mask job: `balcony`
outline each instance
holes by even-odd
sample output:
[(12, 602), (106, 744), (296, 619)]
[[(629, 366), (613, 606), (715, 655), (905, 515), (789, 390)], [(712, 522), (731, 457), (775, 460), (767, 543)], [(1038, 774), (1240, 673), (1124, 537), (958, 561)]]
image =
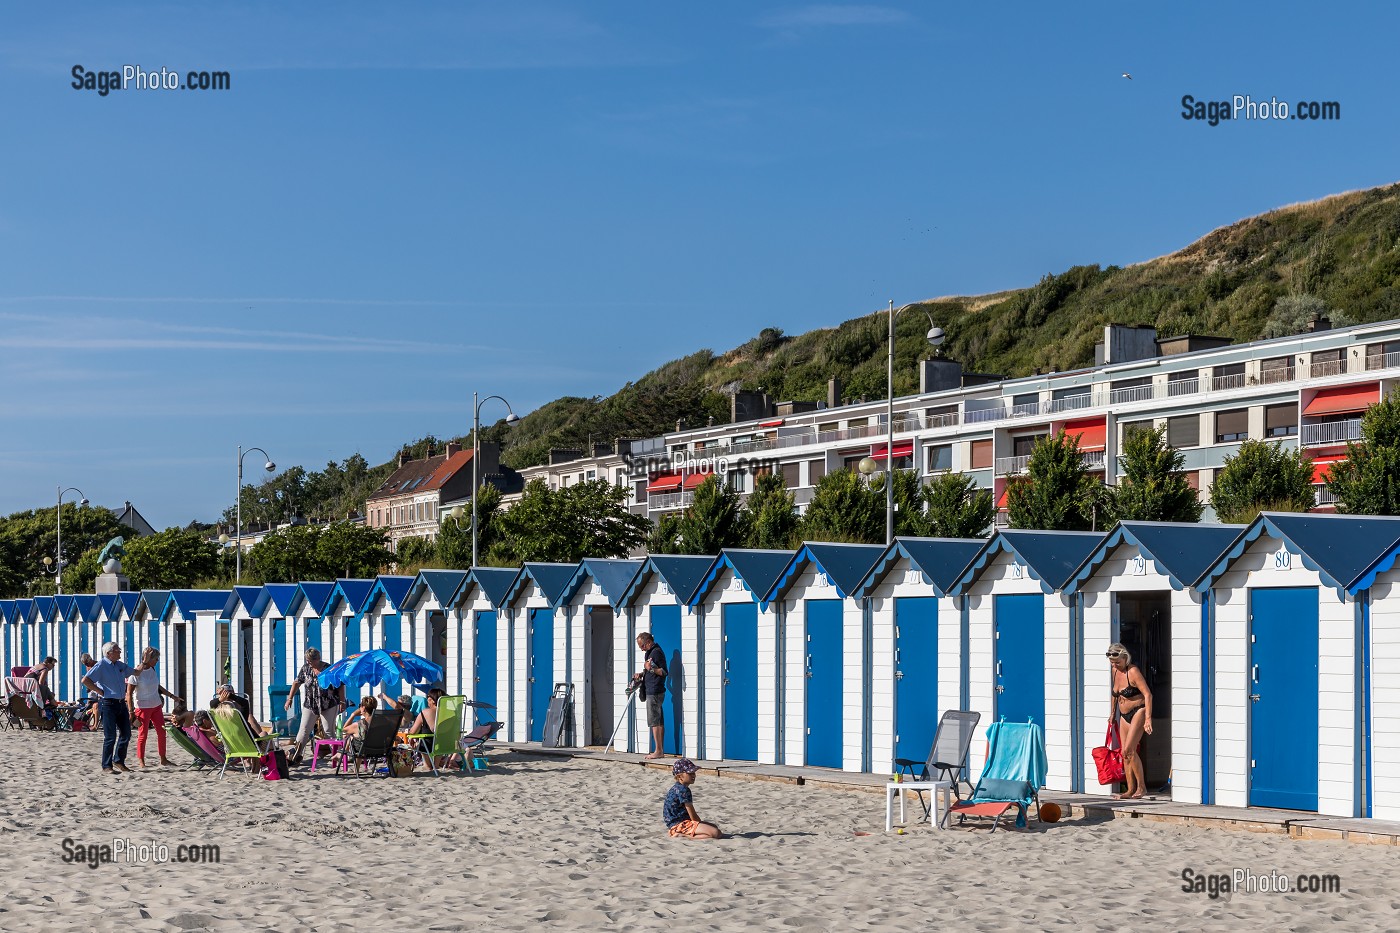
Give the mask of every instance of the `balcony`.
[(1243, 388), (1246, 384), (1246, 378), (1244, 374), (1230, 374), (1232, 375), (1214, 376), (1211, 381), (1212, 391), (1223, 391)]
[(1316, 495), (1316, 502), (1318, 506), (1331, 505), (1335, 505), (1337, 501), (1337, 496), (1324, 485), (1318, 485), (1314, 487)]
[(1167, 387), (1167, 397), (1173, 397), (1200, 393), (1201, 381), (1199, 377), (1169, 380)]
[(1049, 402), (1044, 409), (1049, 413), (1055, 413), (1067, 411), (1073, 411), (1093, 407), (1095, 403), (1094, 395), (1089, 390), (1081, 393), (1060, 397)]
[(1011, 457), (997, 458), (995, 462), (995, 475), (1016, 475), (1026, 472), (1030, 456), (1025, 455)]
[(1346, 359), (1339, 359), (1314, 362), (1310, 364), (1310, 377), (1313, 379), (1346, 374)]
[(1125, 404), (1142, 401), (1150, 401), (1154, 396), (1154, 385), (1143, 385), (1110, 390), (1108, 402), (1112, 405)]
[(1304, 447), (1342, 444), (1351, 441), (1358, 441), (1361, 437), (1361, 419), (1350, 419), (1345, 421), (1316, 424), (1305, 424), (1301, 426), (1301, 442)]
[(1295, 381), (1295, 369), (1291, 366), (1287, 367), (1273, 367), (1261, 370), (1258, 383), (1267, 385)]
[(1400, 367), (1400, 352), (1390, 352), (1381, 354), (1372, 354), (1368, 353), (1366, 357), (1366, 370), (1371, 370), (1386, 369)]
[(1105, 468), (1106, 456), (1105, 451), (1101, 450), (1095, 451), (1085, 451), (1080, 454), (1082, 462), (1086, 469), (1093, 470), (1101, 470)]
[(650, 494), (647, 504), (648, 510), (652, 512), (675, 510), (687, 507), (692, 503), (694, 494), (690, 490), (672, 493)]

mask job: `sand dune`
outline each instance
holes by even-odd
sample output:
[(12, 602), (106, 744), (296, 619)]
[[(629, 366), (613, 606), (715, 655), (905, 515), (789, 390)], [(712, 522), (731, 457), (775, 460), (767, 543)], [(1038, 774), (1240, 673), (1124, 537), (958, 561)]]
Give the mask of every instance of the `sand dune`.
[[(171, 768), (111, 778), (98, 771), (99, 736), (5, 732), (0, 743), (11, 766), (0, 773), (0, 841), (10, 855), (0, 901), (0, 930), (344, 930), (374, 928), (387, 920), (402, 930), (650, 929), (677, 922), (712, 930), (925, 930), (936, 924), (974, 930), (1067, 927), (1237, 930), (1249, 923), (1310, 931), (1342, 922), (1349, 929), (1393, 929), (1400, 902), (1391, 882), (1400, 866), (1400, 850), (1123, 821), (1092, 824), (1074, 820), (1029, 832), (937, 832), (919, 825), (904, 835), (885, 835), (880, 796), (701, 776), (694, 789), (698, 810), (737, 837), (711, 844), (667, 839), (660, 823), (660, 803), (670, 776), (640, 767), (581, 760), (550, 760), (496, 752), (491, 773), (475, 777), (352, 780), (324, 773), (271, 783), (237, 774), (219, 779)], [(1181, 871), (1189, 867), (1201, 872), (1326, 872), (1341, 875), (1342, 894), (1235, 894), (1216, 899), (1182, 892)], [(217, 844), (219, 864), (66, 864), (64, 844), (109, 844), (117, 837), (151, 845)]]

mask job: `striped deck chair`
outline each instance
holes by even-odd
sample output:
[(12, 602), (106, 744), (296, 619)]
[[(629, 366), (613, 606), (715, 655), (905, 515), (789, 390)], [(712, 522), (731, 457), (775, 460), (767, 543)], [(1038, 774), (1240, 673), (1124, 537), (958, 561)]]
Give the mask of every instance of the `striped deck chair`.
[(960, 823), (968, 816), (992, 818), (991, 833), (995, 831), (1005, 813), (1013, 807), (1017, 807), (1016, 827), (1025, 829), (1029, 804), (1034, 801), (1039, 808), (1038, 791), (1043, 786), (1047, 769), (1047, 759), (1041, 728), (1032, 721), (1024, 723), (1011, 723), (1000, 721), (991, 725), (986, 732), (989, 748), (986, 764), (970, 799), (956, 802), (942, 815), (944, 828), (952, 814), (957, 814)]
[(202, 769), (207, 766), (218, 767), (221, 763), (222, 755), (218, 761), (201, 747), (182, 729), (167, 724), (166, 729), (167, 735), (179, 746), (192, 757), (191, 768)]

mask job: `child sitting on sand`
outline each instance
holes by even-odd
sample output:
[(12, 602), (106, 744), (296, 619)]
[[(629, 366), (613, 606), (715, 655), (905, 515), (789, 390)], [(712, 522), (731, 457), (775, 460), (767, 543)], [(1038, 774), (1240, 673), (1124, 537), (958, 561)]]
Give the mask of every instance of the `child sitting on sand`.
[(699, 839), (719, 839), (724, 837), (717, 825), (700, 821), (692, 801), (690, 786), (695, 782), (698, 770), (694, 762), (687, 758), (680, 758), (673, 764), (673, 771), (676, 781), (665, 797), (663, 805), (663, 818), (667, 826), (669, 836)]

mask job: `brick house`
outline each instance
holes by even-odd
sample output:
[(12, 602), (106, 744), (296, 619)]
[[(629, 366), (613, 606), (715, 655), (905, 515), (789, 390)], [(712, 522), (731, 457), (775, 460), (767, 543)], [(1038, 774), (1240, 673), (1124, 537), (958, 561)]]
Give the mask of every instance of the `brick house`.
[[(420, 460), (409, 460), (406, 453), (400, 453), (398, 469), (366, 500), (366, 523), (386, 532), (390, 549), (395, 549), (398, 540), (409, 537), (436, 538), (446, 504), (470, 500), (472, 489), (472, 450), (448, 442), (443, 453)], [(510, 484), (499, 463), (499, 445), (484, 442), (480, 447), (479, 480), (502, 488)]]

